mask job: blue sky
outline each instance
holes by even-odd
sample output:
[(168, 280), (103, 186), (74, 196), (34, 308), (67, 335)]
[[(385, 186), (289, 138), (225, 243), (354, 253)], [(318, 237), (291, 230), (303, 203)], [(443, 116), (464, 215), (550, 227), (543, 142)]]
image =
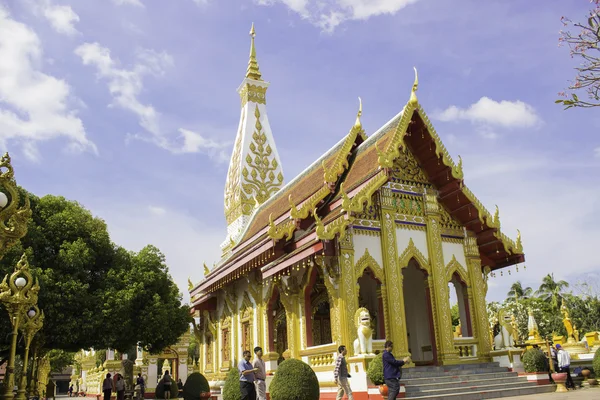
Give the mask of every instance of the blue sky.
[(413, 80), (413, 65), (419, 69), (419, 98), (453, 157), (463, 156), (466, 183), (490, 210), (498, 203), (503, 231), (514, 239), (517, 227), (522, 232), (528, 270), (492, 279), (488, 300), (501, 300), (516, 278), (536, 289), (546, 272), (573, 282), (598, 277), (600, 263), (594, 251), (600, 237), (600, 115), (597, 109), (564, 111), (553, 102), (575, 74), (567, 49), (557, 47), (561, 15), (582, 20), (590, 6), (588, 0), (532, 2), (497, 0), (219, 0), (22, 0), (0, 0), (0, 148), (11, 152), (19, 183), (37, 195), (58, 194), (78, 201), (107, 221), (113, 240), (135, 251), (151, 242), (165, 252), (172, 273), (184, 293), (188, 275), (196, 282), (201, 278), (203, 261), (211, 265), (220, 257), (219, 243), (224, 239), (223, 192), (230, 153), (239, 118), (239, 98), (235, 90), (243, 79), (248, 58), (250, 24), (256, 23), (257, 56), (264, 79), (272, 83), (266, 96), (270, 120), (287, 182), (345, 135), (353, 124), (359, 96), (363, 97), (363, 125), (370, 134), (399, 112), (407, 100)]

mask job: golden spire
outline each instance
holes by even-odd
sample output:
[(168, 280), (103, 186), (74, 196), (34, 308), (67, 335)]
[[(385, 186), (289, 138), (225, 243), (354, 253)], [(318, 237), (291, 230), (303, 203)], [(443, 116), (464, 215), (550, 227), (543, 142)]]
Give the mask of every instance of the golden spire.
[(416, 67), (413, 67), (415, 72), (415, 78), (412, 89), (410, 98), (410, 102), (416, 104), (418, 103), (416, 93), (418, 89), (418, 73)]
[(355, 126), (356, 127), (361, 127), (362, 129), (362, 124), (360, 120), (360, 118), (362, 114), (362, 101), (360, 97), (358, 97), (359, 103), (359, 108), (356, 119)]
[(254, 40), (256, 35), (255, 30), (253, 22), (250, 30), (251, 42), (250, 56), (249, 60), (246, 74), (246, 78), (255, 80), (262, 81), (261, 74), (259, 70), (259, 66), (256, 57), (256, 53)]

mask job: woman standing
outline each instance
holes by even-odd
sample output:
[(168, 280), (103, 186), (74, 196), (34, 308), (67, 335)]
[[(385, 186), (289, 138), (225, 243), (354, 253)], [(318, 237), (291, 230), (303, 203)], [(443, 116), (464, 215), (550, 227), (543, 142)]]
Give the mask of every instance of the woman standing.
[(102, 388), (104, 396), (104, 400), (110, 400), (112, 392), (115, 390), (114, 382), (111, 378), (111, 374), (109, 372), (103, 382)]
[(116, 388), (117, 396), (117, 400), (124, 400), (125, 384), (125, 382), (121, 374), (117, 374)]

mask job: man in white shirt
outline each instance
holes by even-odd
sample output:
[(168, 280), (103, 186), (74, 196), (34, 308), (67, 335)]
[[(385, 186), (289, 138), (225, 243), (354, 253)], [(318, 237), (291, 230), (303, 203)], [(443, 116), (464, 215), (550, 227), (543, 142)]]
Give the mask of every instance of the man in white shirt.
[(255, 382), (256, 386), (257, 400), (266, 400), (266, 385), (265, 381), (266, 377), (265, 363), (262, 359), (263, 351), (261, 347), (254, 347), (255, 358), (253, 362), (253, 366), (256, 370), (255, 375)]
[(576, 389), (570, 373), (570, 356), (568, 352), (564, 350), (560, 344), (557, 344), (556, 347), (558, 351), (557, 355), (558, 365), (561, 372), (567, 373), (566, 387), (569, 388)]

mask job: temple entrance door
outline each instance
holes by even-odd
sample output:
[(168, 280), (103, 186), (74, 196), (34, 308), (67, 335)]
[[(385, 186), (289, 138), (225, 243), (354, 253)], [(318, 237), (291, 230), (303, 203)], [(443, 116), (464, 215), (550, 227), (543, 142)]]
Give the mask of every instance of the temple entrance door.
[(370, 268), (366, 268), (362, 276), (358, 280), (359, 288), (359, 307), (363, 307), (367, 308), (372, 319), (373, 339), (385, 339), (385, 321), (383, 309), (383, 300), (381, 290), (381, 282), (375, 277), (373, 272)]
[(427, 276), (426, 272), (420, 268), (418, 263), (413, 258), (407, 267), (403, 269), (403, 283), (405, 310), (408, 344), (412, 359), (416, 365), (422, 365), (435, 364), (437, 360), (432, 320), (431, 303), (429, 291), (426, 284)]
[(280, 296), (277, 290), (275, 289), (268, 308), (269, 337), (270, 343), (270, 351), (273, 351), (279, 354), (278, 360), (278, 364), (284, 361), (283, 353), (288, 349), (287, 332), (287, 322), (285, 309), (280, 299)]

